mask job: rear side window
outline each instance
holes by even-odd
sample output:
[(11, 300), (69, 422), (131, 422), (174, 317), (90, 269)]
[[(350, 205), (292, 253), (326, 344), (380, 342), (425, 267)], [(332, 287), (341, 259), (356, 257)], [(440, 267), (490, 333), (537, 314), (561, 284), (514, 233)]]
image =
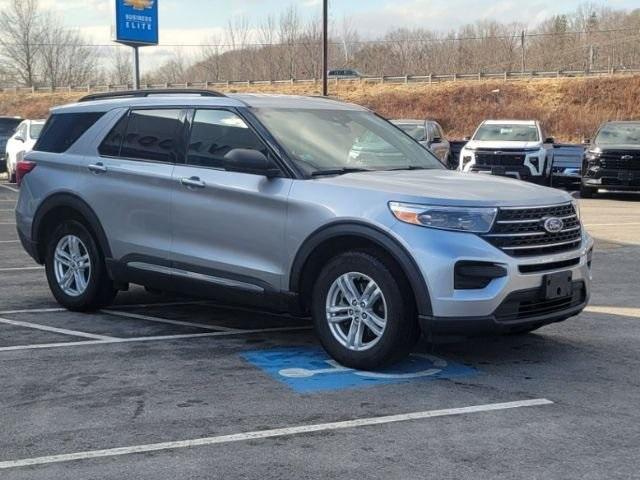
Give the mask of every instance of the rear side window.
[(82, 113), (65, 113), (52, 115), (47, 122), (34, 148), (37, 151), (56, 153), (62, 153), (66, 151), (90, 128), (104, 115), (104, 112), (86, 112)]
[(134, 110), (130, 112), (126, 132), (120, 153), (121, 157), (144, 160), (166, 162), (175, 162), (175, 156), (176, 136), (179, 132), (182, 125), (181, 121), (182, 111), (178, 109), (160, 109), (156, 110)]
[(109, 156), (116, 157), (120, 156), (120, 151), (126, 131), (129, 116), (127, 112), (118, 122), (114, 128), (110, 132), (99, 147), (99, 154), (102, 156)]
[(231, 112), (223, 110), (197, 110), (194, 119), (187, 154), (187, 161), (189, 165), (221, 169), (224, 168), (224, 156), (233, 149), (245, 149), (261, 151), (266, 157), (269, 151), (257, 136), (240, 117)]

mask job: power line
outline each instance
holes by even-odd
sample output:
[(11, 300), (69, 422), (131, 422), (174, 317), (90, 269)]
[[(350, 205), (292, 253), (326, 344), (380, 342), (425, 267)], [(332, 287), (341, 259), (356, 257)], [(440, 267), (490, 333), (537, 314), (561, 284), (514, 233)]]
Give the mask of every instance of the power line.
[[(435, 43), (484, 40), (519, 40), (522, 35), (521, 30), (512, 34), (479, 36), (428, 38), (388, 39), (348, 41), (348, 44), (356, 45), (398, 43), (399, 41), (409, 43)], [(209, 47), (230, 48), (263, 47), (276, 46), (280, 47), (297, 46), (312, 46), (322, 43), (320, 39), (314, 41), (278, 43), (269, 43), (257, 42), (238, 44), (227, 43), (213, 44), (206, 43), (190, 44), (159, 44), (158, 47), (171, 48), (188, 48)], [(542, 32), (524, 33), (525, 38), (570, 36), (634, 32), (640, 32), (640, 28), (626, 28), (622, 29), (587, 30), (560, 32)], [(123, 48), (123, 46), (115, 44), (74, 44), (69, 47), (86, 48)], [(32, 47), (41, 47), (60, 46), (54, 43), (28, 43)], [(3, 42), (1, 46), (19, 46), (24, 44)], [(333, 46), (342, 46), (344, 42), (328, 42)]]

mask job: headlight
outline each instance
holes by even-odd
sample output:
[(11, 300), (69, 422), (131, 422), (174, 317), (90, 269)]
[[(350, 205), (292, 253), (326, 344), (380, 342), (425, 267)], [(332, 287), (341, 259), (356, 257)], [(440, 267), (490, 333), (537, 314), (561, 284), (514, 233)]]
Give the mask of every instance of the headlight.
[(426, 227), (440, 229), (476, 233), (486, 233), (490, 231), (496, 218), (497, 212), (497, 208), (453, 207), (431, 206), (425, 205), (390, 202), (389, 206), (392, 212), (397, 219), (403, 222)]
[(577, 216), (579, 220), (581, 219), (581, 215), (580, 204), (577, 200), (573, 200), (572, 203)]

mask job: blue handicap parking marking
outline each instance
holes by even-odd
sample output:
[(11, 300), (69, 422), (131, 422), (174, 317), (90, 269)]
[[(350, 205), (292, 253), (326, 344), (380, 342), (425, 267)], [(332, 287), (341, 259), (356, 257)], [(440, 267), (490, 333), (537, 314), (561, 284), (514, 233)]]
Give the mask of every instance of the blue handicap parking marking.
[(305, 393), (366, 387), (378, 385), (403, 383), (428, 380), (467, 377), (477, 373), (476, 369), (462, 364), (449, 361), (429, 354), (415, 353), (402, 362), (388, 369), (372, 372), (354, 370), (342, 366), (332, 359), (321, 348), (294, 347), (246, 352), (241, 355), (251, 363), (266, 372), (273, 378), (285, 384), (298, 393)]

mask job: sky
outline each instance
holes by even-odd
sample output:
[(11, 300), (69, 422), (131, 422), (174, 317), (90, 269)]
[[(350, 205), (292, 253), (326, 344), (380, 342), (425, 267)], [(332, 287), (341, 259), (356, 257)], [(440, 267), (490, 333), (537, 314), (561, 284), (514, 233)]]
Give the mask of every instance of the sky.
[[(346, 16), (364, 37), (377, 37), (396, 27), (420, 27), (434, 30), (447, 31), (478, 20), (517, 21), (533, 27), (543, 19), (553, 15), (574, 11), (584, 1), (580, 0), (330, 0), (330, 16), (338, 23)], [(226, 26), (231, 18), (246, 16), (253, 22), (269, 14), (277, 15), (291, 5), (295, 5), (302, 16), (308, 18), (321, 15), (321, 0), (155, 0), (159, 2), (160, 43), (166, 45), (202, 44), (214, 37), (223, 39)], [(99, 44), (111, 44), (112, 3), (116, 0), (40, 0), (42, 7), (54, 10), (60, 15), (67, 26), (78, 29), (93, 42)], [(640, 7), (640, 0), (595, 0), (612, 8), (631, 9)], [(174, 54), (177, 49), (150, 47), (143, 49), (142, 56), (165, 56)], [(194, 54), (194, 49), (179, 49), (179, 51)], [(9, 0), (0, 0), (1, 9)]]
[[(517, 21), (533, 26), (550, 15), (573, 11), (583, 2), (578, 0), (346, 0), (330, 0), (331, 17), (339, 21), (344, 17), (350, 17), (354, 25), (366, 35), (376, 35), (395, 27), (407, 26), (422, 27), (437, 30), (448, 30), (478, 20), (494, 19), (502, 22)], [(254, 20), (269, 14), (277, 15), (291, 4), (297, 6), (301, 15), (309, 17), (320, 14), (322, 0), (157, 0), (159, 4), (160, 13), (161, 43), (179, 44), (200, 43), (218, 31), (220, 35), (231, 18), (244, 15)], [(90, 35), (96, 43), (106, 43), (110, 42), (111, 6), (114, 0), (40, 0), (42, 5), (60, 12), (68, 26), (78, 28)], [(631, 9), (640, 7), (639, 0), (606, 0), (605, 4), (613, 8)], [(0, 6), (7, 1), (0, 0)]]

